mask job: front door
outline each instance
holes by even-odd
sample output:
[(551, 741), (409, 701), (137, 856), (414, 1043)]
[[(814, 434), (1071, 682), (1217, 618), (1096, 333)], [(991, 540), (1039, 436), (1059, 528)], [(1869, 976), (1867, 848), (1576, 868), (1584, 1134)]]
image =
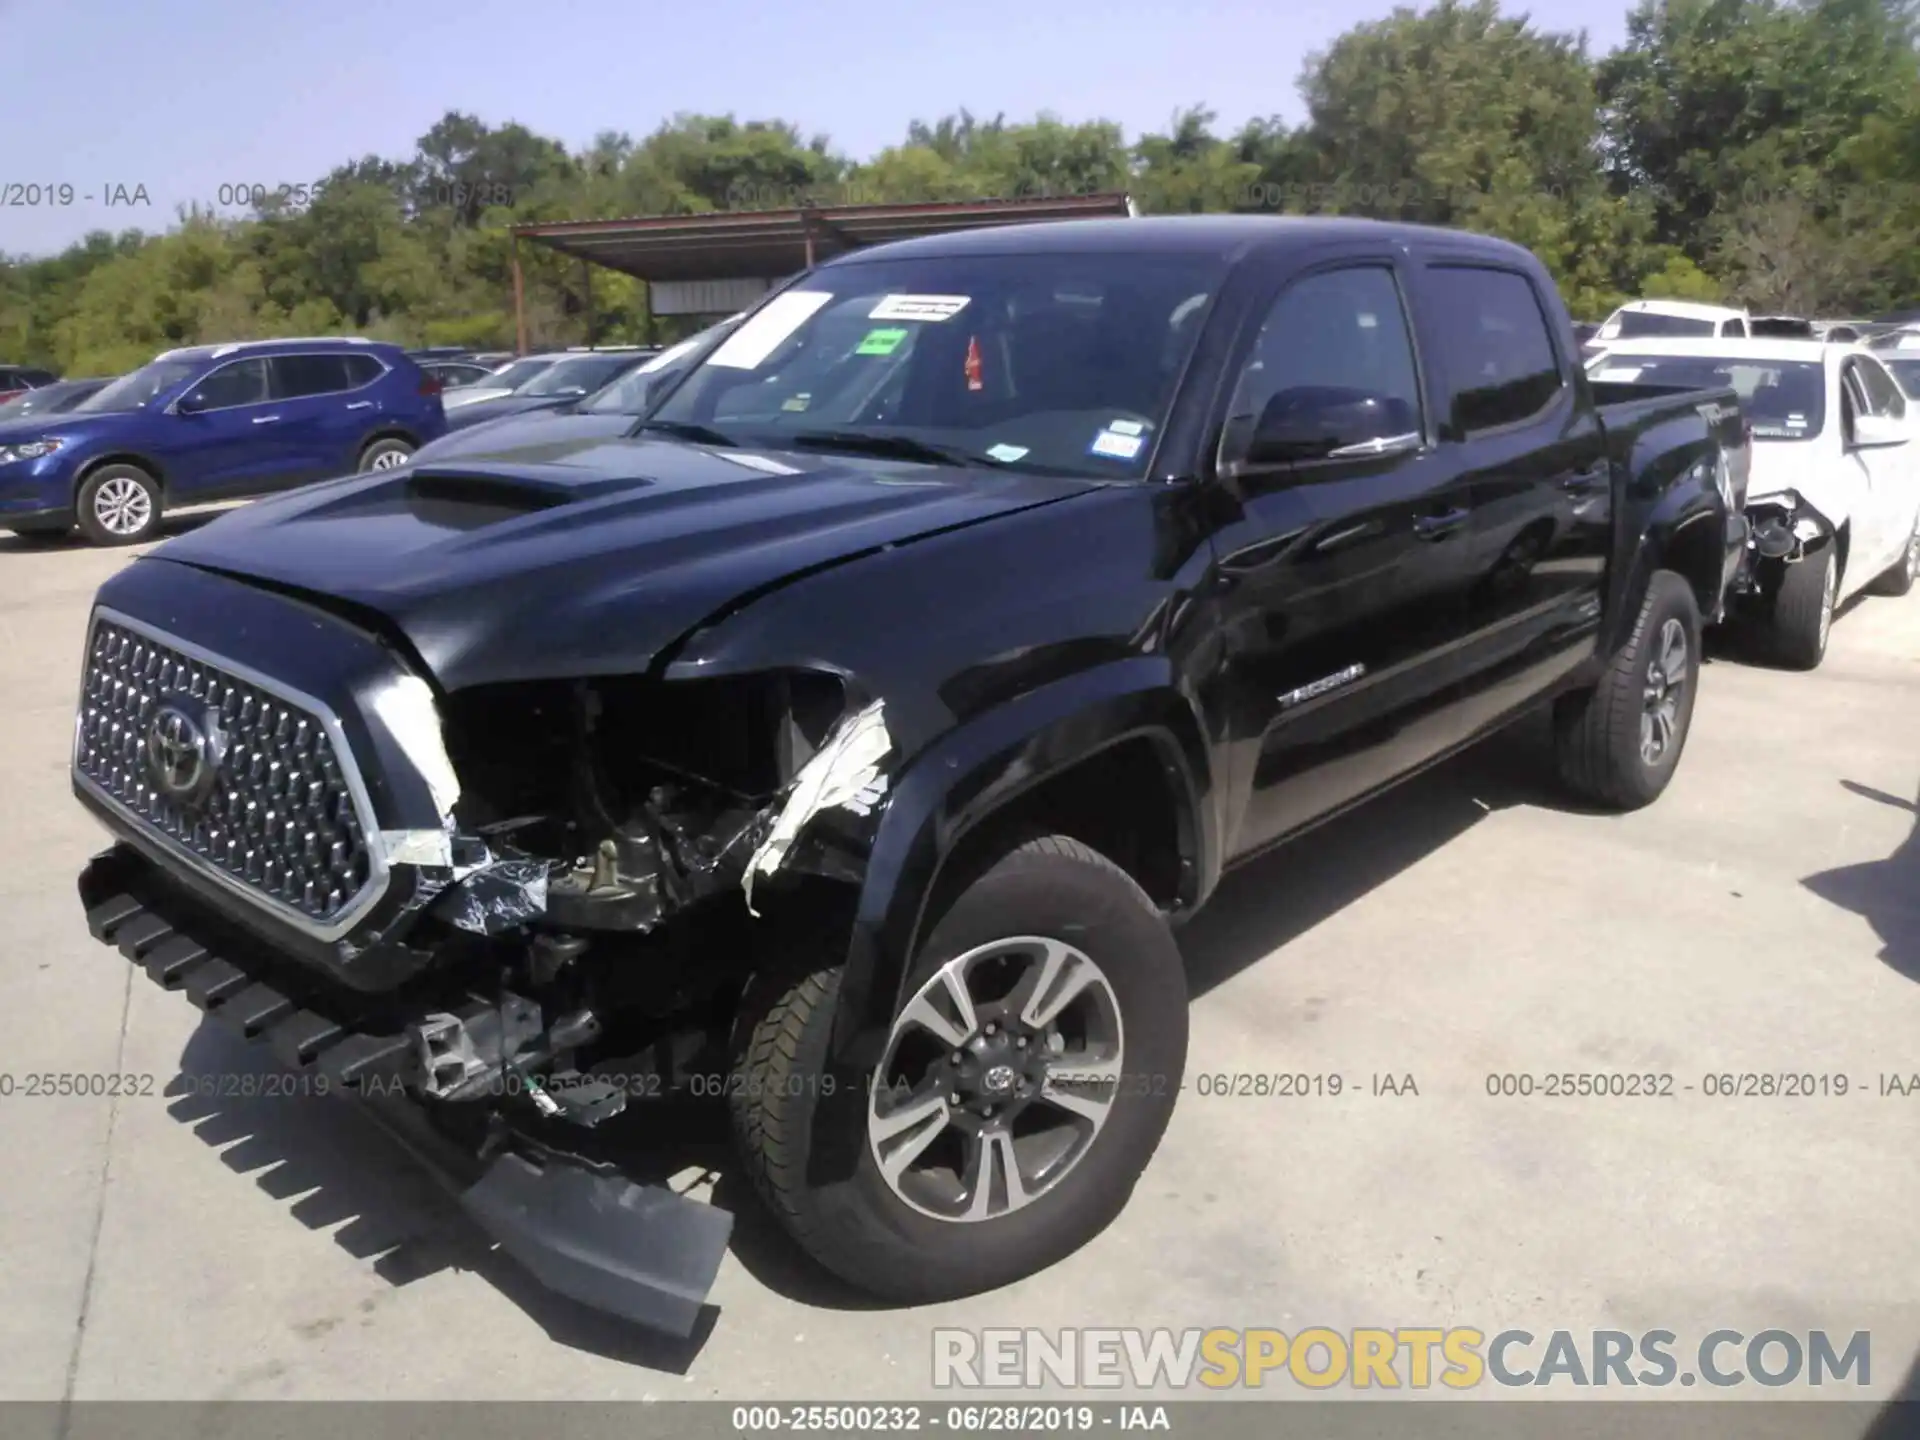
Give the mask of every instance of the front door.
[(170, 494), (196, 502), (251, 492), (260, 476), (280, 471), (290, 463), (280, 426), (282, 418), (272, 400), (265, 359), (234, 360), (208, 373), (187, 392), (195, 408), (171, 414), (166, 451)]
[[(1902, 558), (1913, 534), (1916, 506), (1920, 506), (1920, 448), (1911, 442), (1856, 448), (1853, 457), (1867, 473), (1869, 523), (1852, 540), (1859, 551), (1858, 560), (1849, 557), (1848, 590), (1867, 583)], [(1906, 425), (1909, 420), (1906, 399), (1889, 373), (1872, 357), (1856, 356), (1846, 361), (1847, 403), (1865, 414)]]
[[(1257, 330), (1241, 339), (1243, 354), (1224, 419), (1220, 483), (1230, 494), (1228, 519), (1214, 537), (1224, 641), (1222, 688), (1253, 774), (1235, 787), (1249, 798), (1230, 850), (1240, 854), (1265, 845), (1358, 798), (1437, 753), (1447, 729), (1443, 657), (1463, 639), (1471, 508), (1454, 455), (1434, 443), (1398, 258), (1389, 251), (1366, 262), (1347, 261), (1288, 280), (1271, 299)], [(1315, 433), (1315, 406), (1335, 425), (1355, 426), (1355, 416), (1378, 416), (1371, 438), (1313, 458), (1279, 458), (1262, 436)]]

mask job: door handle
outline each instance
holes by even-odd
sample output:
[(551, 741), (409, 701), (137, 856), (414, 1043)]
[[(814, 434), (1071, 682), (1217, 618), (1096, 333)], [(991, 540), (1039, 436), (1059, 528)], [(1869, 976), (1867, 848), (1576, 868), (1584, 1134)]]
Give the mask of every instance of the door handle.
[(350, 411), (368, 408), (372, 408), (374, 402), (366, 401), (349, 403), (345, 408)]
[(1604, 464), (1600, 464), (1567, 477), (1561, 481), (1561, 489), (1571, 492), (1580, 492), (1597, 488), (1608, 481), (1610, 477), (1610, 467)]
[(1414, 534), (1421, 539), (1436, 540), (1444, 538), (1458, 529), (1468, 519), (1469, 511), (1463, 508), (1457, 508), (1440, 514), (1418, 516), (1413, 523)]
[(277, 422), (281, 417), (277, 415), (254, 417), (251, 423), (258, 425)]

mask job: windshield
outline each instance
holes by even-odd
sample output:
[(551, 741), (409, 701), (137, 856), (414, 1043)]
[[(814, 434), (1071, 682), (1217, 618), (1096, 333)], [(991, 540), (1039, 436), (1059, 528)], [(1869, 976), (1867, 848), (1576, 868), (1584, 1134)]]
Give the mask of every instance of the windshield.
[(1819, 436), (1824, 425), (1825, 379), (1823, 364), (1813, 361), (1770, 361), (1723, 358), (1631, 355), (1615, 351), (1596, 364), (1590, 378), (1600, 382), (1618, 382), (1688, 388), (1733, 387), (1757, 439), (1804, 440)]
[(1892, 373), (1906, 395), (1910, 398), (1920, 399), (1920, 357), (1911, 359), (1887, 359), (1882, 361)]
[(567, 395), (583, 395), (597, 389), (625, 369), (637, 363), (637, 357), (630, 355), (614, 355), (561, 360), (551, 365), (542, 373), (516, 391), (517, 395), (527, 397), (551, 397)]
[(513, 362), (479, 382), (488, 388), (517, 389), (550, 368), (555, 362), (550, 359), (533, 359), (529, 358)]
[(203, 362), (195, 360), (157, 360), (114, 381), (74, 408), (73, 413), (91, 413), (134, 410), (144, 407), (156, 398), (198, 373)]
[(690, 358), (713, 339), (733, 327), (737, 320), (729, 320), (704, 330), (664, 350), (615, 380), (580, 405), (582, 413), (641, 415), (645, 411), (656, 386), (670, 380), (684, 369)]
[(843, 262), (823, 270), (767, 302), (703, 359), (648, 418), (650, 424), (701, 427), (743, 445), (857, 451), (892, 442), (912, 442), (965, 461), (1080, 475), (1138, 479), (1225, 266), (1213, 258), (1078, 253), (948, 257)]

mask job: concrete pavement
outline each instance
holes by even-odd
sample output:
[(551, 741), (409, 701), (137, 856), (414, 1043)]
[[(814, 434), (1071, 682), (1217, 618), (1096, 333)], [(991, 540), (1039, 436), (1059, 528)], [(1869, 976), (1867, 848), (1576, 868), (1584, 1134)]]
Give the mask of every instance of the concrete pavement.
[[(995, 1295), (902, 1313), (875, 1307), (812, 1272), (750, 1207), (716, 1288), (717, 1322), (684, 1346), (639, 1335), (545, 1296), (497, 1255), (365, 1119), (332, 1099), (167, 1096), (177, 1076), (269, 1073), (85, 933), (72, 879), (102, 835), (66, 792), (72, 709), (88, 597), (127, 554), (0, 541), (0, 1000), (16, 1094), (0, 1100), (0, 1143), (13, 1168), (0, 1200), (0, 1395), (9, 1398), (899, 1398), (930, 1394), (932, 1326), (1450, 1326), (1533, 1329), (1873, 1331), (1873, 1395), (1897, 1386), (1919, 1346), (1920, 1097), (1881, 1097), (1878, 1076), (1920, 1071), (1920, 600), (1868, 599), (1838, 621), (1826, 666), (1805, 676), (1719, 659), (1708, 668), (1680, 776), (1661, 804), (1626, 818), (1572, 812), (1557, 800), (1535, 726), (1500, 738), (1234, 877), (1182, 937), (1194, 978), (1192, 1072), (1341, 1076), (1342, 1095), (1283, 1099), (1186, 1092), (1158, 1157), (1116, 1226), (1062, 1266)], [(1487, 1077), (1568, 1071), (1672, 1074), (1670, 1099), (1493, 1097)], [(1848, 1076), (1844, 1098), (1708, 1098), (1705, 1076), (1746, 1071)], [(152, 1076), (152, 1093), (121, 1098), (25, 1098), (17, 1082), (36, 1070)], [(687, 1157), (725, 1156), (702, 1116), (693, 1117)], [(1418, 1093), (1375, 1094), (1385, 1075)]]

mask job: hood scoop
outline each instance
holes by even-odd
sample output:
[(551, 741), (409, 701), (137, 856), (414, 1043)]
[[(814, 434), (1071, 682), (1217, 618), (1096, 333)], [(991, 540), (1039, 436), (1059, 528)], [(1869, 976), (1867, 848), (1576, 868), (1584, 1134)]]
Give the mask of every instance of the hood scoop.
[(422, 522), (441, 528), (470, 529), (565, 505), (579, 498), (578, 488), (521, 477), (509, 478), (484, 474), (424, 471), (409, 475), (403, 493), (404, 507)]

